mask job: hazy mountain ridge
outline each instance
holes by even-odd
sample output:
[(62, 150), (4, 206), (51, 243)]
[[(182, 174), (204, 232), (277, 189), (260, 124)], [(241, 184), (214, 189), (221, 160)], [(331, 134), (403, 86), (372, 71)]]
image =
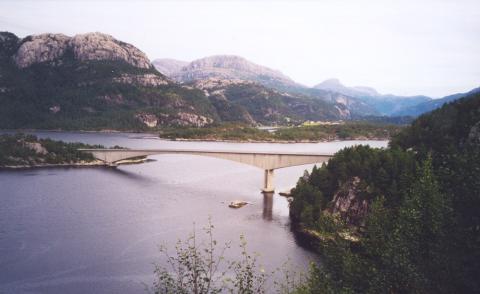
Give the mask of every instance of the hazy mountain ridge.
[(186, 83), (213, 78), (225, 80), (240, 80), (253, 82), (278, 91), (301, 98), (308, 97), (325, 101), (335, 106), (341, 118), (359, 118), (367, 116), (417, 116), (425, 112), (436, 109), (445, 102), (464, 95), (454, 96), (446, 100), (432, 98), (424, 95), (406, 96), (401, 96), (390, 94), (382, 94), (372, 87), (362, 86), (347, 87), (337, 79), (329, 79), (310, 88), (296, 82), (279, 71), (253, 63), (239, 56), (227, 55), (215, 55), (188, 62), (169, 59), (157, 59), (153, 63), (158, 70), (177, 82)]
[(374, 89), (370, 87), (361, 86), (351, 87), (347, 87), (342, 84), (338, 79), (332, 78), (333, 79), (328, 79), (312, 87), (314, 88), (323, 90), (336, 92), (355, 97), (366, 96), (379, 96), (380, 94)]
[(393, 115), (401, 116), (403, 115), (418, 116), (424, 113), (429, 112), (441, 107), (445, 104), (476, 93), (480, 93), (480, 87), (479, 87), (465, 93), (459, 93), (443, 97), (444, 98), (430, 100), (425, 102), (410, 106), (411, 107), (406, 107), (393, 113)]
[(184, 66), (188, 65), (188, 62), (184, 61), (177, 60), (175, 59), (164, 58), (162, 59), (156, 59), (152, 61), (152, 63), (159, 72), (169, 77), (171, 77), (176, 73), (180, 71)]
[[(323, 90), (336, 92), (355, 97), (361, 100), (372, 107), (382, 115), (393, 116), (393, 114), (403, 109), (428, 101), (433, 99), (429, 97), (420, 95), (416, 96), (400, 96), (389, 94), (384, 95), (380, 93), (373, 88), (369, 87), (361, 86), (348, 87), (344, 85), (337, 79), (329, 79), (314, 86), (314, 88)], [(411, 115), (408, 113), (404, 113), (401, 115)]]

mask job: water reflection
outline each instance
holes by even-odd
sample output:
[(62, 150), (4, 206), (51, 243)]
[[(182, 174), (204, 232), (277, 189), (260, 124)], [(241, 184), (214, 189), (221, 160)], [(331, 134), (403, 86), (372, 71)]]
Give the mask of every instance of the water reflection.
[(273, 206), (273, 197), (274, 193), (272, 192), (263, 192), (263, 219), (270, 221), (274, 218), (272, 216)]
[(149, 182), (152, 180), (148, 177), (135, 172), (128, 171), (124, 169), (121, 169), (117, 167), (114, 168), (110, 167), (106, 167), (105, 170), (107, 170), (111, 172), (116, 175), (123, 177), (127, 179), (128, 179), (136, 181)]

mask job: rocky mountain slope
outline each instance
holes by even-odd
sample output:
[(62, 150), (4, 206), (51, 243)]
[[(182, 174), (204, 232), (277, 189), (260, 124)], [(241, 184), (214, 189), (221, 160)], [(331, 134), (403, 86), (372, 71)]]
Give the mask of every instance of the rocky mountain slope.
[[(156, 59), (153, 63), (159, 71), (177, 81), (186, 83), (198, 80), (213, 78), (228, 80), (237, 80), (252, 81), (266, 86), (275, 88), (279, 86), (291, 85), (295, 85), (295, 82), (280, 72), (251, 62), (239, 56), (229, 55), (216, 55), (195, 60), (186, 64), (172, 72), (172, 60), (166, 59)], [(182, 62), (176, 61), (175, 64), (179, 66)]]
[[(244, 73), (245, 79), (232, 79), (228, 69), (215, 71), (222, 79), (215, 82), (215, 78), (195, 79), (179, 84), (157, 71), (143, 52), (133, 46), (101, 33), (89, 33), (71, 37), (60, 34), (42, 34), (21, 39), (11, 33), (3, 32), (0, 36), (0, 128), (91, 129), (150, 129), (165, 125), (202, 127), (210, 124), (231, 121), (252, 124), (282, 124), (307, 120), (348, 119), (351, 115), (345, 104), (328, 102), (312, 98), (306, 95), (292, 95), (264, 86), (260, 83), (248, 81), (258, 71), (275, 81), (291, 82), (280, 73), (261, 67), (256, 67), (238, 58), (228, 58), (222, 63), (206, 60), (188, 64), (189, 68), (209, 66), (227, 68), (236, 64), (235, 71)], [(163, 59), (161, 70), (170, 73), (186, 66), (181, 62)]]
[(306, 120), (333, 120), (341, 118), (347, 119), (351, 116), (348, 110), (343, 104), (336, 105), (317, 99), (313, 99), (307, 96), (293, 95), (275, 90), (254, 82), (236, 79), (232, 80), (215, 78), (206, 78), (208, 79), (196, 80), (188, 85), (194, 88), (202, 90), (217, 110), (219, 116), (222, 121), (239, 121), (251, 124), (268, 124), (272, 122), (283, 124), (299, 123)]
[(71, 37), (60, 34), (46, 34), (31, 36), (21, 39), (10, 33), (0, 33), (0, 128), (16, 128), (109, 129), (145, 129), (162, 124), (176, 125), (203, 126), (219, 119), (215, 109), (201, 91), (180, 86), (170, 81), (156, 70), (143, 52), (131, 45), (117, 40), (111, 36), (99, 33), (82, 34)]
[(157, 59), (153, 63), (158, 70), (172, 79), (181, 83), (191, 83), (212, 78), (222, 80), (232, 80), (250, 82), (250, 85), (257, 84), (290, 97), (296, 97), (300, 99), (309, 98), (315, 100), (320, 100), (334, 106), (339, 113), (339, 117), (343, 119), (348, 119), (354, 116), (373, 115), (380, 114), (372, 107), (354, 97), (342, 93), (310, 88), (297, 83), (279, 71), (275, 70), (256, 64), (238, 56), (228, 55), (218, 55), (202, 58), (188, 63), (167, 59)]

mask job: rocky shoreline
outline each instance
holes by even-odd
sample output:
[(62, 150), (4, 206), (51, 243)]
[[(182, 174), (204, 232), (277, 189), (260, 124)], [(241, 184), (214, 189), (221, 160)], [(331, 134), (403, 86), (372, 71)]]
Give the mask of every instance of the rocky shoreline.
[(90, 162), (68, 163), (49, 164), (45, 163), (41, 163), (29, 165), (10, 165), (0, 166), (0, 170), (9, 170), (22, 169), (43, 168), (65, 167), (90, 167), (105, 166), (109, 166), (104, 163), (104, 162), (97, 160), (99, 161)]
[[(96, 161), (87, 162), (67, 163), (49, 164), (45, 163), (41, 163), (29, 165), (10, 165), (0, 166), (0, 170), (9, 170), (30, 169), (45, 168), (68, 167), (76, 168), (87, 167), (113, 167), (100, 160), (94, 160)], [(145, 159), (123, 160), (119, 162), (115, 166), (121, 165), (136, 164), (143, 163), (148, 161), (148, 159), (144, 158)]]

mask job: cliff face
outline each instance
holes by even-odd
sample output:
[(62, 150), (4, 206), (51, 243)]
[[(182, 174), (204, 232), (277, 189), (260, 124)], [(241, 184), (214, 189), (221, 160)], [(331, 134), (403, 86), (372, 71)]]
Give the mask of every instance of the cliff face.
[(69, 37), (62, 34), (44, 34), (31, 36), (27, 37), (21, 41), (21, 45), (15, 55), (14, 59), (18, 67), (23, 68), (31, 66), (33, 64), (45, 62), (54, 62), (61, 58), (68, 51), (73, 52), (74, 58), (80, 61), (97, 60), (121, 60), (133, 66), (146, 69), (151, 67), (150, 61), (144, 53), (132, 45), (116, 40), (110, 35), (99, 33), (88, 33)]
[(331, 207), (327, 211), (333, 214), (339, 214), (346, 223), (350, 225), (360, 226), (364, 225), (364, 221), (366, 216), (368, 212), (369, 204), (368, 200), (364, 199), (360, 196), (361, 192), (359, 186), (361, 181), (359, 177), (355, 177), (348, 181), (336, 192), (332, 201), (331, 202)]

